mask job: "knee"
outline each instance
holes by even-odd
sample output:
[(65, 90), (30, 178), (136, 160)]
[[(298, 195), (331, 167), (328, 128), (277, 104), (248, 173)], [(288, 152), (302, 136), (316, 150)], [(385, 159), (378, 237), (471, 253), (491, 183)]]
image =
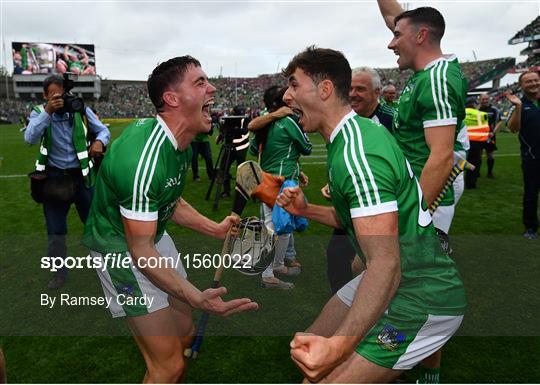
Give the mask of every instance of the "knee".
[(182, 377), (184, 373), (185, 367), (183, 356), (183, 352), (181, 352), (177, 355), (172, 356), (168, 359), (163, 361), (157, 362), (153, 364), (148, 367), (148, 378), (149, 382), (154, 383), (178, 383)]

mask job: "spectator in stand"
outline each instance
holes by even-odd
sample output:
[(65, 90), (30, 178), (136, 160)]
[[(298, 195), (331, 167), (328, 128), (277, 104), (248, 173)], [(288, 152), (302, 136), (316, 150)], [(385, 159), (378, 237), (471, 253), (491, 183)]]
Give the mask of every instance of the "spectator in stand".
[(537, 72), (528, 71), (521, 74), (518, 81), (519, 85), (523, 92), (523, 96), (520, 100), (516, 95), (505, 94), (509, 101), (513, 104), (515, 108), (512, 112), (507, 124), (512, 132), (519, 132), (519, 139), (521, 146), (521, 150), (522, 168), (524, 180), (523, 209), (523, 221), (525, 228), (524, 237), (528, 239), (536, 239), (538, 236), (538, 228), (539, 224), (538, 215), (538, 199), (540, 187), (540, 108), (539, 104), (540, 94), (540, 77)]

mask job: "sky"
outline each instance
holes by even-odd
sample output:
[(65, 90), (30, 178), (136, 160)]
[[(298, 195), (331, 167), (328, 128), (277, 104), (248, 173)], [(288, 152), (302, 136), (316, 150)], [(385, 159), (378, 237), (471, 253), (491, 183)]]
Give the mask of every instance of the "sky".
[[(172, 57), (188, 54), (198, 59), (209, 78), (220, 75), (247, 77), (276, 72), (285, 66), (292, 57), (309, 45), (337, 49), (345, 54), (352, 66), (395, 67), (397, 57), (387, 47), (392, 35), (385, 25), (374, 0), (362, 1), (154, 1), (48, 1), (0, 0), (0, 25), (2, 45), (0, 64), (12, 71), (11, 42), (38, 42), (94, 44), (97, 72), (104, 78), (122, 80), (145, 80), (157, 64)], [(446, 20), (446, 31), (442, 44), (443, 52), (456, 54), (461, 62), (487, 59), (506, 56), (517, 57), (526, 44), (508, 46), (508, 39), (540, 14), (540, 0), (517, 1), (451, 1), (407, 2), (410, 8), (426, 5), (434, 6), (441, 11)]]

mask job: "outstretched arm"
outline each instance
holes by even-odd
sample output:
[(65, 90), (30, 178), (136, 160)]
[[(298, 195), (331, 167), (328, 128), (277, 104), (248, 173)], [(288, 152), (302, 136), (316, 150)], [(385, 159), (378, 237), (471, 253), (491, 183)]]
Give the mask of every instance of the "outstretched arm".
[(394, 21), (395, 17), (402, 13), (404, 10), (396, 0), (377, 0), (380, 11), (387, 26), (393, 33), (395, 26)]
[(248, 131), (256, 131), (263, 128), (274, 121), (283, 117), (294, 114), (293, 112), (288, 106), (283, 106), (277, 110), (262, 116), (257, 117), (250, 121), (248, 125)]

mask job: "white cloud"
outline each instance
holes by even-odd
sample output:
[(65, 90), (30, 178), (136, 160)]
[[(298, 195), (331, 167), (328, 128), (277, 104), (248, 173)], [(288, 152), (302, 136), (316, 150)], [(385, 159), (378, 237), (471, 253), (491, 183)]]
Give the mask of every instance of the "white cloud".
[[(392, 36), (385, 27), (375, 2), (237, 2), (140, 2), (136, 3), (116, 2), (67, 2), (27, 3), (4, 1), (2, 5), (2, 31), (7, 47), (14, 41), (71, 42), (95, 44), (97, 69), (102, 76), (113, 79), (145, 79), (157, 62), (179, 55), (190, 54), (199, 59), (210, 76), (218, 75), (222, 71), (224, 76), (255, 76), (262, 73), (271, 73), (286, 65), (292, 56), (310, 44), (338, 49), (344, 52), (353, 66), (364, 65), (383, 67), (395, 67), (395, 56), (386, 47)], [(462, 61), (472, 60), (474, 50), (479, 59), (507, 56), (517, 56), (524, 46), (508, 46), (507, 40), (539, 14), (538, 2), (471, 2), (447, 2), (415, 3), (410, 6), (433, 5), (440, 9), (447, 21), (447, 30), (443, 43), (444, 51), (456, 53)], [(12, 64), (7, 53), (8, 67)]]

